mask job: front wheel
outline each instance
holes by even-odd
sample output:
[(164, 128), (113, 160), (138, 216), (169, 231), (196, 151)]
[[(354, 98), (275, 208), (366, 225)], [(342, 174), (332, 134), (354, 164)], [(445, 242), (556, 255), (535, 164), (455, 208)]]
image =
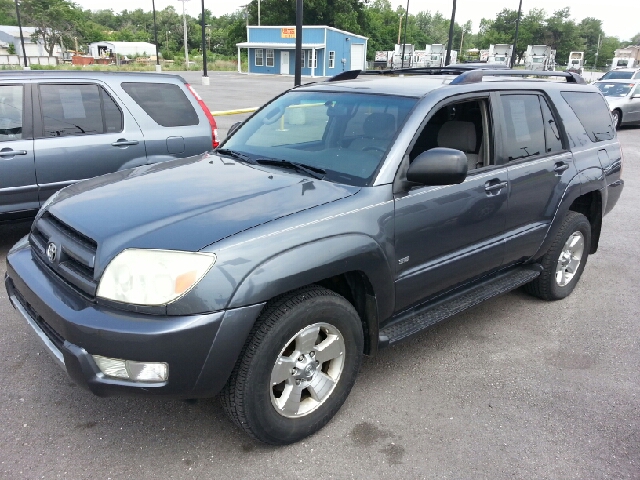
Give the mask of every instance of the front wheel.
[(620, 111), (616, 109), (612, 113), (612, 115), (613, 125), (616, 129), (620, 127), (622, 116)]
[(279, 445), (296, 442), (318, 431), (334, 416), (346, 399), (355, 381), (360, 365), (364, 344), (362, 327), (358, 314), (348, 301), (332, 291), (316, 286), (310, 286), (279, 297), (267, 306), (254, 326), (243, 352), (221, 396), (224, 409), (234, 422), (252, 437), (265, 443)]
[(543, 272), (533, 281), (523, 287), (527, 292), (546, 300), (558, 300), (566, 297), (572, 292), (580, 278), (585, 267), (590, 249), (591, 233), (591, 226), (585, 215), (569, 210), (556, 236), (549, 249), (542, 259)]

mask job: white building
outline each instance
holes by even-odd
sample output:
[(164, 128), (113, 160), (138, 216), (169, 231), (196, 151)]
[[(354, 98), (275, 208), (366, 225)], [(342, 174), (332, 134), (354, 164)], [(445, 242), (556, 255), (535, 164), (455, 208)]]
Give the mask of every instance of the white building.
[(89, 43), (89, 54), (95, 58), (117, 54), (121, 56), (155, 56), (156, 52), (156, 48), (155, 44), (147, 42), (127, 42), (105, 41)]
[[(0, 26), (0, 54), (6, 55), (10, 44), (14, 44), (16, 55), (23, 56), (20, 38), (19, 26)], [(37, 43), (32, 40), (31, 35), (36, 32), (36, 27), (28, 27), (22, 26), (26, 55), (28, 57), (35, 57), (48, 56), (41, 39), (38, 39)], [(62, 56), (60, 45), (56, 45), (53, 52), (53, 56), (58, 57)]]

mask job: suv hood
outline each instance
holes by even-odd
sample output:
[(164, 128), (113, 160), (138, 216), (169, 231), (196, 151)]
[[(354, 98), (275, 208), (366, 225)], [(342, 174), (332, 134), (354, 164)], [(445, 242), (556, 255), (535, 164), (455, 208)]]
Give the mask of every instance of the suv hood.
[(129, 247), (197, 251), (226, 237), (275, 219), (355, 194), (360, 188), (318, 180), (282, 170), (249, 165), (211, 154), (150, 165), (106, 175), (75, 184), (64, 189), (49, 207), (49, 212), (72, 228), (96, 241), (98, 245), (96, 267), (125, 248)]

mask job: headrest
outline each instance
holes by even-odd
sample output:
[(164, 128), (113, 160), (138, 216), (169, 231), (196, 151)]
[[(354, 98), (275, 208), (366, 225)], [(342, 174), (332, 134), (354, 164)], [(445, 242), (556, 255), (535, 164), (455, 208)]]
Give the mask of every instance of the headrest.
[(392, 114), (386, 113), (370, 113), (365, 120), (363, 124), (363, 131), (365, 136), (380, 139), (386, 139), (392, 137), (395, 133), (396, 129), (395, 122), (395, 118)]
[(476, 146), (476, 137), (475, 126), (472, 122), (454, 121), (450, 121), (444, 124), (443, 124), (438, 134), (438, 146), (460, 150), (464, 152), (475, 152)]

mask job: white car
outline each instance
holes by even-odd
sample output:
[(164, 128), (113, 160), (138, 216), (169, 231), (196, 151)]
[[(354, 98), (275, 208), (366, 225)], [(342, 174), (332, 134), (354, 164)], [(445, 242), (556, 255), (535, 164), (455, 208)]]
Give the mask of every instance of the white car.
[(604, 96), (608, 103), (616, 128), (622, 125), (636, 124), (640, 124), (640, 79), (636, 80), (614, 80), (598, 81), (595, 84)]

